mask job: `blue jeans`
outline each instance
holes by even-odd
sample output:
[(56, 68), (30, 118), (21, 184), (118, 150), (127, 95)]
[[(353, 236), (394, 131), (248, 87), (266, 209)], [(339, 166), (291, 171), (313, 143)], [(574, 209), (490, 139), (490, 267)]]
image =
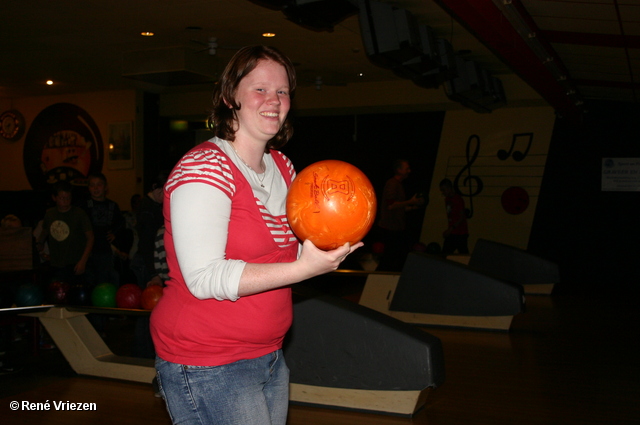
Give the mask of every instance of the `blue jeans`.
[(221, 366), (192, 366), (176, 364), (156, 358), (156, 367), (160, 391), (164, 399), (173, 424), (196, 425), (285, 425), (287, 417), (289, 393), (289, 371), (282, 354), (282, 349), (255, 359), (243, 360)]

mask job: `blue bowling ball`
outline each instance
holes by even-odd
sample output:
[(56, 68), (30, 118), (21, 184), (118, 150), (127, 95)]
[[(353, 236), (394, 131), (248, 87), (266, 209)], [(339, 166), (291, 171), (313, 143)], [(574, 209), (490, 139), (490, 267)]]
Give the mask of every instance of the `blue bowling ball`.
[(91, 290), (85, 286), (81, 285), (75, 285), (70, 288), (67, 295), (67, 304), (75, 306), (89, 306), (92, 304), (91, 297)]
[(19, 285), (16, 291), (15, 298), (14, 300), (17, 307), (35, 306), (42, 305), (44, 297), (44, 294), (41, 288), (37, 285), (33, 283), (24, 283)]

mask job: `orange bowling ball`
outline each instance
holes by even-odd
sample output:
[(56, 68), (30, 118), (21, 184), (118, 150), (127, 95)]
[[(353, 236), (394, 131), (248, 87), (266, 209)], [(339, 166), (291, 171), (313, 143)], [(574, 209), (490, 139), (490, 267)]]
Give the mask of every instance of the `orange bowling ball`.
[(148, 310), (153, 310), (163, 294), (163, 287), (159, 285), (150, 285), (143, 290), (141, 297), (141, 305), (143, 309)]
[(290, 186), (286, 203), (287, 217), (293, 231), (300, 240), (310, 239), (318, 248), (325, 250), (334, 249), (348, 242), (354, 244), (360, 241), (372, 227), (375, 218), (377, 202), (372, 184), (363, 172), (349, 163), (337, 160), (323, 160), (310, 165), (300, 172)]

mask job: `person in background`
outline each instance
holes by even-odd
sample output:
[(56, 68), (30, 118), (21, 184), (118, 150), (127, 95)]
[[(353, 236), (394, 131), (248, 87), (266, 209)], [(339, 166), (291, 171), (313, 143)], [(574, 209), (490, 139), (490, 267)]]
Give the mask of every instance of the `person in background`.
[(163, 225), (158, 231), (155, 239), (154, 260), (154, 267), (156, 274), (147, 284), (147, 286), (154, 285), (164, 286), (166, 281), (169, 279), (169, 271), (166, 259), (166, 252), (164, 242), (165, 227)]
[(61, 181), (54, 184), (52, 197), (55, 203), (55, 207), (50, 208), (46, 211), (43, 221), (43, 228), (38, 238), (36, 246), (40, 254), (44, 253), (44, 242), (48, 243), (50, 265), (52, 272), (52, 278), (59, 279), (70, 284), (84, 284), (86, 267), (94, 242), (94, 235), (89, 217), (80, 207), (72, 205), (72, 187), (70, 183)]
[(440, 183), (439, 188), (445, 199), (445, 204), (447, 217), (448, 227), (443, 233), (444, 240), (442, 250), (442, 256), (452, 255), (457, 250), (459, 254), (469, 254), (468, 243), (468, 239), (469, 235), (468, 231), (467, 218), (465, 211), (465, 204), (463, 199), (455, 190), (450, 179), (443, 179)]
[(136, 220), (136, 216), (135, 212), (137, 211), (141, 201), (143, 197), (139, 194), (133, 194), (130, 199), (130, 210), (123, 213), (125, 220), (126, 225), (125, 227), (130, 233), (130, 245), (123, 250), (122, 253), (127, 254), (127, 258), (130, 259), (134, 257), (137, 251), (138, 242), (138, 238), (136, 228), (137, 225)]
[(407, 211), (424, 204), (424, 199), (415, 195), (409, 199), (407, 199), (403, 183), (412, 171), (408, 160), (398, 159), (393, 162), (392, 166), (394, 174), (385, 184), (380, 202), (379, 210), (378, 229), (381, 241), (384, 245), (384, 250), (381, 256), (377, 270), (386, 271), (401, 271), (410, 248), (410, 241), (406, 233), (406, 225), (405, 218)]
[(115, 267), (120, 277), (120, 283), (137, 283), (138, 280), (130, 265), (132, 259), (137, 251), (138, 240), (136, 230), (136, 224), (135, 211), (142, 197), (138, 194), (134, 194), (130, 199), (130, 210), (121, 211), (124, 221), (124, 227), (120, 229), (112, 246), (114, 257)]
[[(144, 290), (156, 274), (154, 263), (155, 242), (157, 233), (164, 223), (162, 204), (164, 199), (163, 194), (163, 188), (168, 174), (160, 172), (149, 185), (149, 189), (144, 197), (138, 201), (135, 207), (135, 234), (137, 238), (136, 251), (131, 260), (130, 267), (136, 277), (137, 284)], [(141, 316), (136, 318), (135, 323), (133, 347), (133, 356), (147, 358), (155, 358), (156, 354), (150, 332), (150, 320), (148, 316)], [(132, 206), (134, 201), (132, 197)]]
[(138, 285), (144, 289), (147, 283), (156, 275), (154, 267), (154, 256), (155, 242), (157, 231), (164, 223), (162, 208), (163, 198), (163, 187), (166, 181), (167, 173), (159, 173), (151, 183), (149, 191), (138, 203), (135, 210), (135, 234), (137, 237), (137, 249), (131, 260), (130, 266), (136, 276)]
[(94, 234), (94, 243), (91, 254), (87, 263), (87, 280), (93, 284), (108, 282), (116, 285), (120, 284), (119, 275), (115, 269), (112, 245), (116, 243), (117, 236), (125, 226), (124, 218), (117, 203), (107, 198), (108, 189), (107, 178), (101, 173), (89, 175), (88, 181), (89, 197), (78, 205), (86, 212), (91, 221)]
[(287, 223), (285, 209), (287, 190), (295, 175), (293, 165), (278, 149), (289, 140), (293, 130), (287, 117), (296, 86), (295, 70), (290, 60), (275, 48), (254, 46), (239, 50), (224, 70), (215, 89), (212, 117), (215, 137), (192, 149), (175, 166), (164, 188), (165, 245), (169, 276), (163, 295), (151, 314), (151, 330), (157, 354), (156, 367), (160, 390), (174, 423), (242, 424), (247, 425), (284, 425), (287, 419), (289, 374), (282, 352), (283, 339), (292, 322), (292, 295), (289, 285), (337, 269), (341, 261), (362, 244), (344, 245), (332, 251), (321, 251), (308, 240), (301, 246)]

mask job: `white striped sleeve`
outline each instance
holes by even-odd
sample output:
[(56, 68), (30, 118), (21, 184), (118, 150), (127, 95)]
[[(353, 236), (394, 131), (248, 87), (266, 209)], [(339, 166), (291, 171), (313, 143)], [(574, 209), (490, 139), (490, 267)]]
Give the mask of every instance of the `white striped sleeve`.
[(220, 155), (214, 150), (203, 149), (190, 152), (183, 157), (177, 167), (173, 170), (164, 188), (170, 193), (177, 187), (184, 184), (197, 182), (207, 184), (216, 187), (228, 196), (232, 196), (235, 191), (234, 179), (230, 169), (229, 160), (226, 156)]
[(196, 182), (179, 186), (172, 191), (170, 200), (171, 220), (174, 244), (179, 265), (187, 286), (193, 295), (200, 299), (214, 298), (220, 300), (228, 299), (234, 301), (238, 299), (238, 285), (246, 263), (240, 260), (226, 260), (225, 251), (231, 206), (231, 200), (218, 185)]

